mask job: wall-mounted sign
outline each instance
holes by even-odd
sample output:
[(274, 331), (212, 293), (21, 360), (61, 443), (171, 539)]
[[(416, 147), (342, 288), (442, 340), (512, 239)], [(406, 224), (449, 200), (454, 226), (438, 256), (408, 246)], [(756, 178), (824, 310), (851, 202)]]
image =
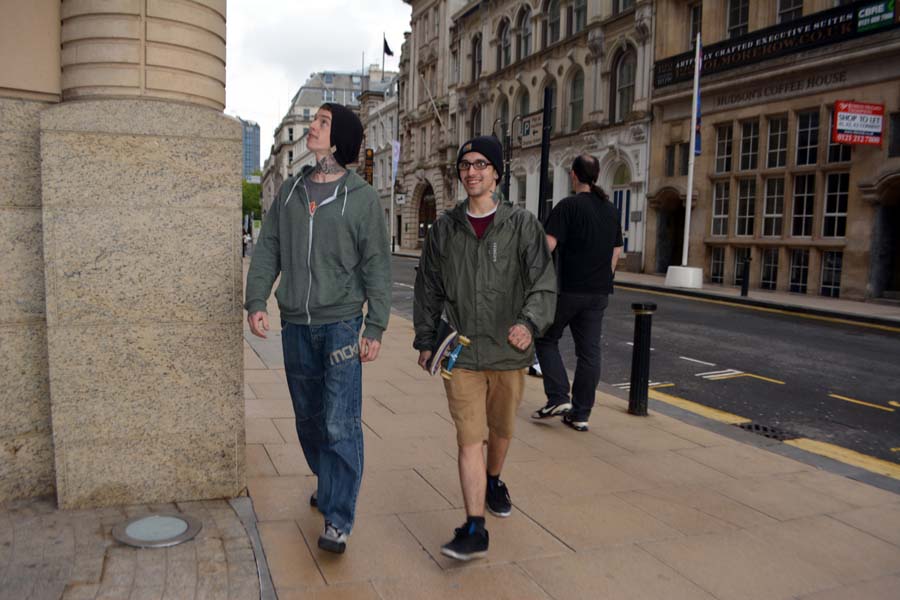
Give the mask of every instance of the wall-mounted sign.
[(834, 121), (832, 129), (832, 143), (849, 144), (881, 145), (884, 111), (884, 105), (847, 101), (836, 101), (834, 107)]
[[(899, 26), (895, 21), (895, 0), (865, 0), (819, 12), (785, 23), (751, 32), (745, 35), (703, 47), (701, 77), (821, 46), (844, 41)], [(694, 67), (694, 52), (690, 51), (656, 62), (654, 66), (654, 86), (658, 88), (692, 79)]]
[(523, 148), (541, 144), (543, 121), (543, 111), (538, 111), (527, 115), (523, 116), (521, 122), (521, 145)]
[(395, 201), (397, 205), (404, 205), (406, 202), (406, 195), (404, 194), (397, 194), (395, 197)]

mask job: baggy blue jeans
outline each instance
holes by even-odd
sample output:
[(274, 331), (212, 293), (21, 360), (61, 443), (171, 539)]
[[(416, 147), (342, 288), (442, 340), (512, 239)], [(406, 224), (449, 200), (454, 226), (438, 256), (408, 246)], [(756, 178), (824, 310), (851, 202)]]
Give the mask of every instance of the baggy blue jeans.
[(321, 325), (299, 325), (282, 322), (282, 340), (286, 375), (295, 415), (297, 432), (304, 455), (311, 470), (318, 478), (317, 500), (320, 513), (340, 530), (349, 533), (354, 523), (355, 509), (363, 471), (363, 437), (361, 423), (361, 366), (359, 354), (359, 338), (362, 316), (350, 320)]

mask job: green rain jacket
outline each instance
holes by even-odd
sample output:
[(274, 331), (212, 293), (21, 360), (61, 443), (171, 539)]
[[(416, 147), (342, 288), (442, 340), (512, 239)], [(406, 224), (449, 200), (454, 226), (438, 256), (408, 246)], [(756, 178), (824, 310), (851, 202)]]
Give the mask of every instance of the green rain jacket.
[(245, 308), (250, 312), (265, 311), (267, 298), (277, 277), (282, 276), (275, 294), (282, 318), (287, 322), (304, 325), (319, 325), (351, 319), (361, 315), (363, 304), (369, 302), (363, 337), (380, 341), (389, 319), (391, 295), (390, 248), (382, 209), (376, 191), (354, 172), (350, 170), (331, 198), (322, 201), (312, 212), (302, 179), (310, 170), (306, 170), (285, 181), (265, 218), (247, 276)]
[(444, 311), (452, 327), (471, 340), (471, 345), (460, 353), (456, 366), (471, 370), (512, 370), (530, 366), (533, 362), (533, 345), (525, 352), (519, 351), (507, 341), (509, 329), (516, 323), (526, 324), (535, 338), (543, 333), (553, 321), (555, 314), (557, 287), (555, 270), (542, 226), (532, 213), (507, 203), (497, 192), (498, 205), (494, 220), (479, 241), (466, 215), (467, 200), (439, 216), (427, 234), (415, 282), (414, 321), (415, 331), (414, 349), (431, 350), (435, 342), (436, 324)]

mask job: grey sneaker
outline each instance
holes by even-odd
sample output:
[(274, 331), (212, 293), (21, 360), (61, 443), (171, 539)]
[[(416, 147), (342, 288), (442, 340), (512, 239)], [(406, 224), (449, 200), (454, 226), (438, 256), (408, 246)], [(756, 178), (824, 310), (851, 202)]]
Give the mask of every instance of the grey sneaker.
[(318, 538), (318, 547), (323, 550), (338, 554), (343, 554), (346, 548), (347, 534), (336, 527), (330, 522), (326, 521), (322, 535)]

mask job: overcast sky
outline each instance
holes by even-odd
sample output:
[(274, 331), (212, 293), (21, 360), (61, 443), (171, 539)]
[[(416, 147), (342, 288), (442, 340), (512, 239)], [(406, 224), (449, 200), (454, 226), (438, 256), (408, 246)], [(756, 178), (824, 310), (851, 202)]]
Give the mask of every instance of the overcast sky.
[(229, 0), (227, 8), (226, 112), (260, 124), (261, 165), (268, 156), (274, 130), (288, 109), (293, 95), (312, 73), (325, 70), (344, 71), (358, 71), (362, 66), (363, 52), (367, 66), (376, 62), (380, 67), (382, 57), (382, 33), (386, 34), (388, 43), (395, 55), (385, 57), (385, 69), (397, 71), (403, 34), (410, 29), (411, 6), (399, 0)]

